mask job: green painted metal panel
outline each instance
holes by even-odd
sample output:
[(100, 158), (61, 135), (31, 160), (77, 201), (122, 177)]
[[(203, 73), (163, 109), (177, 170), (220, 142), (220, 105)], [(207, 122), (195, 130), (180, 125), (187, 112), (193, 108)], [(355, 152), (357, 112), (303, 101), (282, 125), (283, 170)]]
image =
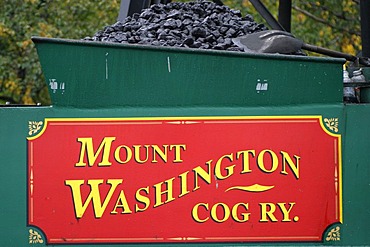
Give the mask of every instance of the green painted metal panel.
[[(370, 120), (370, 105), (351, 105), (347, 106), (335, 104), (336, 105), (319, 105), (272, 107), (223, 107), (153, 108), (144, 107), (128, 108), (81, 109), (71, 108), (40, 107), (34, 108), (0, 108), (0, 116), (2, 120), (2, 125), (0, 129), (0, 144), (1, 148), (0, 165), (0, 179), (1, 183), (0, 190), (1, 202), (0, 206), (1, 224), (0, 238), (3, 246), (29, 246), (29, 230), (34, 229), (40, 231), (43, 241), (45, 237), (39, 229), (27, 226), (27, 144), (26, 139), (29, 135), (29, 121), (42, 121), (46, 118), (97, 118), (159, 116), (240, 116), (319, 115), (330, 118), (335, 117), (339, 119), (339, 132), (343, 138), (343, 208), (344, 212), (340, 235), (340, 241), (319, 243), (258, 243), (258, 245), (276, 246), (281, 245), (303, 246), (314, 245), (323, 245), (357, 246), (370, 244), (369, 230), (370, 208), (369, 190), (370, 185), (369, 166), (370, 155), (368, 151), (370, 147), (369, 143), (370, 135), (368, 124)], [(254, 246), (256, 243), (245, 243), (241, 244), (235, 243), (204, 244), (203, 246)], [(139, 246), (137, 245), (121, 245), (125, 246)], [(36, 245), (44, 246), (45, 243)], [(99, 246), (109, 246), (107, 245), (95, 245)]]
[[(368, 126), (370, 122), (370, 105), (342, 105), (342, 59), (279, 56), (275, 55), (242, 54), (229, 52), (184, 50), (177, 49), (93, 43), (76, 41), (36, 38), (35, 40), (53, 103), (53, 107), (10, 107), (0, 108), (0, 117), (2, 121), (0, 131), (0, 186), (1, 246), (45, 246), (45, 237), (40, 229), (27, 225), (27, 140), (30, 121), (42, 121), (46, 118), (101, 118), (203, 116), (295, 116), (320, 115), (324, 118), (338, 118), (338, 133), (342, 135), (343, 199), (343, 222), (340, 226), (340, 240), (320, 243), (221, 243), (205, 244), (201, 246), (287, 246), (299, 246), (336, 245), (343, 246), (370, 245), (370, 228), (368, 224), (370, 217), (370, 206), (369, 191), (370, 187), (369, 148), (370, 133)], [(32, 236), (29, 230), (38, 230), (44, 243), (30, 243)], [(125, 244), (121, 246), (144, 246)], [(185, 244), (192, 247), (200, 244)], [(267, 82), (267, 89), (262, 85)]]
[(370, 122), (370, 104), (363, 104), (361, 105), (347, 105), (345, 108), (346, 128), (343, 143), (343, 147), (344, 151), (343, 156), (344, 164), (343, 171), (344, 175), (343, 184), (343, 198), (345, 217), (344, 223), (345, 227), (343, 233), (343, 240), (348, 241), (348, 245), (357, 245), (370, 246), (370, 227), (369, 223), (370, 217), (370, 134), (369, 126)]
[(40, 38), (32, 38), (36, 45), (51, 96), (53, 104), (59, 106), (88, 107), (123, 106), (157, 106), (161, 107), (180, 106), (267, 106), (301, 104), (317, 104), (340, 103), (342, 99), (342, 59), (321, 58), (275, 55), (250, 54), (220, 51), (209, 51), (167, 48), (117, 44), (104, 44), (100, 43)]

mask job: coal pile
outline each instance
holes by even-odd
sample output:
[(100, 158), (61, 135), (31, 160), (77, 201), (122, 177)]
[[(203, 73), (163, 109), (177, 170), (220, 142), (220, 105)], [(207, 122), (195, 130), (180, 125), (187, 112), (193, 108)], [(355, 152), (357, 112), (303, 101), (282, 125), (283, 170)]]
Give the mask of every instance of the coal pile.
[(251, 15), (247, 15), (243, 18), (240, 11), (231, 9), (226, 6), (221, 6), (209, 1), (201, 0), (193, 2), (188, 2), (184, 3), (174, 2), (167, 4), (155, 4), (139, 13), (134, 14), (132, 17), (128, 17), (122, 22), (118, 22), (99, 31), (92, 37), (87, 37), (83, 40), (90, 41), (96, 41), (147, 45), (210, 49), (236, 51), (244, 51), (232, 42), (232, 38), (245, 35), (251, 33), (262, 31), (268, 29), (262, 24), (256, 23)]

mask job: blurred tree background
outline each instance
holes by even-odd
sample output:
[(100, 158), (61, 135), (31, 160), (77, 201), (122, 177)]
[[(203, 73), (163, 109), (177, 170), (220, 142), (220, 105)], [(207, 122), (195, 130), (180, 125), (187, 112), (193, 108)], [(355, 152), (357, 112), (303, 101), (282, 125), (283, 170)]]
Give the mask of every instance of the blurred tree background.
[[(119, 12), (120, 0), (109, 1), (97, 0), (66, 0), (62, 1), (42, 0), (0, 0), (1, 11), (0, 16), (0, 105), (8, 102), (12, 104), (27, 104), (31, 105), (39, 103), (46, 105), (51, 104), (47, 87), (44, 81), (35, 48), (30, 38), (34, 36), (75, 39), (80, 39), (93, 34), (105, 26), (115, 23)], [(308, 43), (355, 55), (361, 50), (359, 0), (321, 0), (317, 1), (311, 0), (292, 0), (292, 25), (291, 32), (297, 37)], [(259, 24), (266, 22), (257, 14), (249, 0), (223, 0), (224, 4), (231, 8), (241, 10), (243, 15), (251, 14)], [(277, 19), (278, 10), (278, 0), (261, 0)], [(185, 0), (176, 1), (186, 2)]]
[(119, 0), (114, 1), (80, 0), (65, 0), (61, 1), (49, 0), (0, 0), (1, 11), (0, 14), (0, 104), (7, 102), (14, 104), (35, 104), (40, 103), (44, 105), (50, 104), (50, 100), (47, 87), (44, 81), (34, 45), (31, 40), (31, 36), (37, 36), (59, 38), (80, 39), (92, 34), (101, 29), (105, 26), (114, 23), (117, 18), (120, 2)]

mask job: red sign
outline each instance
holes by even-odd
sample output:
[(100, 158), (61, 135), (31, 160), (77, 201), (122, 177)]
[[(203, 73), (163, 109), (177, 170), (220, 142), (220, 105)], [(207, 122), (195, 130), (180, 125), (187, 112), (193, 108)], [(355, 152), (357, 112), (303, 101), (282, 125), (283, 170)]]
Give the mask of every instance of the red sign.
[(341, 135), (330, 133), (323, 124), (321, 116), (293, 117), (208, 117), (96, 119), (46, 119), (42, 131), (36, 136), (28, 138), (29, 165), (28, 170), (28, 224), (41, 228), (50, 244), (72, 243), (193, 242), (217, 242), (322, 241), (322, 234), (328, 226), (341, 221)]

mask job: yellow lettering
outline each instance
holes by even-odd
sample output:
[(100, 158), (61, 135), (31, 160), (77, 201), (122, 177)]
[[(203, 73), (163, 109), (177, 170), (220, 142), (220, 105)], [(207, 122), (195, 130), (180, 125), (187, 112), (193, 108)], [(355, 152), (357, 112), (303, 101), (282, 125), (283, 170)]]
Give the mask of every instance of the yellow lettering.
[(190, 191), (188, 190), (187, 181), (187, 176), (189, 172), (190, 171), (187, 171), (179, 175), (180, 179), (181, 183), (180, 181), (181, 187), (181, 192), (179, 196), (180, 197), (181, 197), (189, 193)]
[(266, 218), (269, 218), (272, 222), (276, 222), (278, 221), (274, 215), (276, 208), (275, 204), (271, 203), (259, 203), (259, 204), (261, 208), (261, 217), (260, 222), (266, 222), (270, 221)]
[(68, 186), (70, 186), (72, 193), (72, 197), (75, 209), (76, 218), (82, 218), (83, 215), (91, 200), (92, 201), (94, 212), (96, 218), (101, 218), (101, 217), (105, 210), (117, 186), (124, 181), (121, 179), (108, 179), (106, 183), (111, 185), (111, 186), (102, 205), (100, 196), (99, 185), (103, 183), (103, 179), (92, 179), (87, 181), (87, 184), (90, 186), (91, 190), (84, 204), (83, 202), (82, 204), (81, 186), (86, 181), (82, 180), (66, 180), (65, 183)]
[(149, 187), (144, 187), (146, 188), (141, 188), (136, 191), (136, 193), (135, 197), (137, 201), (144, 204), (144, 207), (142, 208), (141, 209), (137, 203), (135, 206), (135, 212), (142, 212), (148, 209), (148, 208), (150, 204), (150, 200), (149, 198), (145, 196), (140, 194), (140, 191), (144, 191), (148, 196), (149, 192)]
[(117, 200), (114, 208), (111, 214), (117, 214), (117, 208), (121, 208), (123, 209), (122, 214), (125, 214), (132, 213), (132, 212), (129, 207), (126, 197), (123, 191), (121, 191), (119, 196)]
[(289, 204), (289, 208), (288, 210), (285, 206), (286, 203), (277, 203), (283, 214), (283, 220), (281, 221), (286, 222), (290, 222), (291, 220), (289, 216), (290, 212), (295, 204), (294, 202), (290, 203)]
[(200, 187), (198, 181), (198, 177), (200, 177), (209, 184), (211, 183), (211, 164), (212, 160), (211, 160), (207, 162), (206, 163), (208, 167), (208, 172), (206, 172), (203, 168), (199, 166), (193, 169), (195, 182), (195, 188), (192, 190), (194, 191), (199, 189)]
[[(265, 149), (267, 150), (262, 150), (259, 154), (258, 153), (257, 164), (261, 170), (267, 173), (271, 173), (275, 171), (277, 169), (278, 165), (278, 160), (277, 155), (271, 150), (269, 150)], [(265, 165), (264, 160), (265, 153), (266, 153), (270, 154), (271, 160), (271, 168), (269, 169), (267, 169)]]
[(240, 219), (238, 216), (238, 208), (239, 206), (243, 206), (247, 211), (248, 209), (248, 203), (238, 203), (234, 205), (232, 209), (232, 217), (235, 221), (240, 222), (240, 223), (245, 222), (249, 220), (249, 217), (250, 213), (241, 213), (242, 218)]
[[(126, 164), (127, 163), (131, 160), (132, 156), (132, 152), (130, 148), (124, 145), (120, 145), (122, 146), (118, 146), (115, 151), (114, 154), (115, 159), (118, 163), (122, 164)], [(123, 147), (126, 151), (126, 160), (121, 160), (120, 151)]]
[(229, 161), (233, 161), (233, 154), (226, 154), (228, 155), (224, 155), (219, 158), (215, 165), (215, 177), (216, 175), (217, 179), (221, 179), (221, 180), (225, 179), (229, 177), (234, 173), (234, 169), (235, 165), (230, 166), (226, 167), (225, 166), (225, 170), (227, 171), (227, 174), (224, 176), (222, 175), (221, 170), (221, 164), (223, 159), (228, 159)]
[(174, 149), (175, 151), (174, 158), (173, 162), (176, 163), (180, 163), (184, 161), (181, 158), (181, 149), (185, 151), (186, 151), (186, 145), (184, 144), (173, 144), (175, 145), (170, 145), (170, 150)]
[[(213, 220), (219, 223), (225, 222), (230, 216), (230, 210), (228, 206), (226, 204), (222, 203), (216, 203), (211, 209), (211, 216)], [(217, 207), (220, 206), (223, 208), (223, 218), (219, 219), (217, 215)]]
[(202, 206), (206, 209), (207, 212), (209, 209), (208, 203), (199, 203), (195, 205), (192, 210), (192, 215), (194, 220), (199, 223), (203, 223), (206, 222), (209, 218), (210, 217), (206, 217), (205, 219), (200, 219), (198, 213), (198, 209), (201, 205)]
[(152, 163), (157, 163), (158, 161), (156, 159), (156, 154), (159, 155), (160, 158), (166, 163), (167, 163), (167, 158), (168, 146), (170, 145), (163, 145), (164, 150), (163, 151), (157, 146), (159, 145), (152, 145), (153, 152), (153, 156)]
[(142, 145), (133, 145), (134, 151), (134, 153), (135, 161), (142, 164), (148, 161), (149, 155), (149, 146), (151, 145), (144, 145), (146, 151), (145, 152), (145, 156), (144, 160), (141, 160), (140, 155), (140, 150)]
[(79, 162), (74, 165), (78, 167), (86, 166), (85, 158), (85, 154), (87, 155), (87, 159), (89, 167), (94, 165), (97, 158), (100, 153), (103, 152), (101, 162), (97, 165), (100, 166), (109, 166), (112, 164), (109, 160), (110, 151), (112, 143), (116, 138), (117, 137), (105, 137), (101, 143), (100, 144), (98, 150), (94, 154), (93, 142), (91, 137), (87, 137), (89, 138), (78, 138), (77, 141), (81, 143)]
[[(176, 178), (172, 177), (174, 178), (169, 179), (164, 182), (159, 183), (154, 185), (153, 187), (155, 188), (155, 203), (154, 207), (157, 207), (174, 200), (176, 199), (173, 196), (173, 180)], [(162, 184), (166, 183), (167, 190), (162, 191)], [(166, 195), (167, 199), (164, 201), (162, 201), (162, 195)]]
[(288, 153), (281, 151), (280, 153), (282, 154), (283, 162), (282, 169), (281, 173), (285, 175), (287, 175), (288, 174), (286, 170), (286, 164), (287, 162), (290, 168), (292, 172), (293, 170), (294, 175), (298, 180), (299, 178), (299, 163), (300, 157), (295, 155), (294, 156), (296, 162), (294, 163)]
[(250, 168), (249, 158), (249, 154), (251, 154), (253, 158), (254, 156), (255, 158), (255, 150), (244, 150), (246, 151), (241, 151), (237, 152), (237, 158), (238, 160), (241, 155), (243, 158), (243, 163), (242, 161), (243, 167), (243, 169), (241, 173), (248, 173), (253, 171)]

